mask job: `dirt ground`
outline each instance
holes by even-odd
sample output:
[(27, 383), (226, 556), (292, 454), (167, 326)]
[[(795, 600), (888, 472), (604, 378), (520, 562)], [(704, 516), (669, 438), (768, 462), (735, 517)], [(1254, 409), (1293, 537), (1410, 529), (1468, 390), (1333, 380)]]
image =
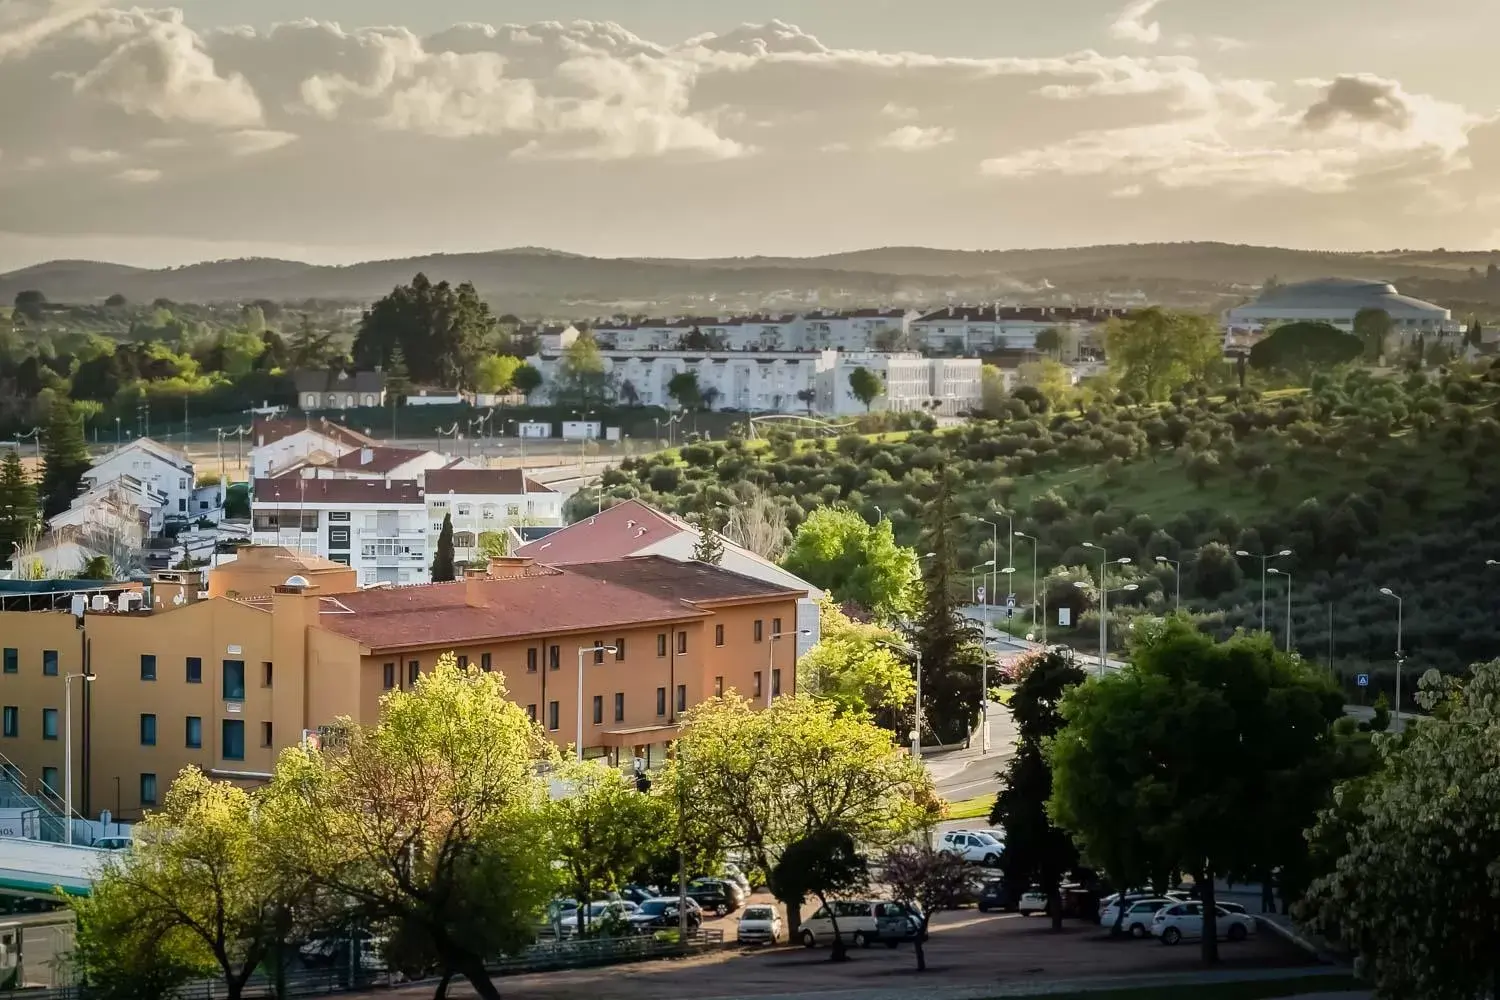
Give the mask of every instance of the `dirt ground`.
[[(934, 987), (987, 986), (1042, 979), (1073, 980), (1095, 977), (1193, 972), (1202, 968), (1196, 943), (1167, 947), (1153, 941), (1110, 940), (1098, 927), (1069, 920), (1061, 933), (1053, 934), (1046, 918), (965, 911), (937, 915), (927, 953), (929, 971), (918, 977), (911, 946), (853, 951), (849, 963), (828, 963), (828, 949), (807, 950), (796, 946), (751, 950), (734, 948), (688, 960), (649, 962), (596, 969), (507, 977), (496, 982), (506, 1000), (664, 1000), (773, 995), (807, 995), (836, 990), (912, 991), (913, 997)], [(1222, 968), (1282, 968), (1314, 964), (1307, 955), (1265, 932), (1241, 944), (1221, 943)], [(432, 996), (432, 986), (410, 986), (376, 995), (416, 998)], [(472, 996), (467, 986), (456, 986), (449, 996)], [(733, 925), (733, 916), (705, 926)]]

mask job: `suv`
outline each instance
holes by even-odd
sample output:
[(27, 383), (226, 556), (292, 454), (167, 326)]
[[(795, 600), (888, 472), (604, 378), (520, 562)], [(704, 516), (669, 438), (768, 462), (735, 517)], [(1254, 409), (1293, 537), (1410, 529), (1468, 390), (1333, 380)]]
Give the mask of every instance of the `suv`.
[[(680, 925), (677, 898), (652, 898), (641, 902), (635, 912), (629, 914), (627, 919), (633, 931), (641, 934), (661, 929), (676, 929)], [(698, 903), (690, 897), (686, 901), (687, 928), (690, 932), (695, 931), (702, 925), (702, 911)]]
[(942, 835), (939, 845), (940, 849), (957, 855), (967, 862), (993, 867), (999, 864), (1004, 845), (987, 833), (964, 831), (950, 831)]
[(737, 884), (727, 879), (711, 878), (697, 878), (688, 884), (686, 895), (693, 900), (703, 909), (722, 915), (735, 911), (743, 904), (745, 898)]

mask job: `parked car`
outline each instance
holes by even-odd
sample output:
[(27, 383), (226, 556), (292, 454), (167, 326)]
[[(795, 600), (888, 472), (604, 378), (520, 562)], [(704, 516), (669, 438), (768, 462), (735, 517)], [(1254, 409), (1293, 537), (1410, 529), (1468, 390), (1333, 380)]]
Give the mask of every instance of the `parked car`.
[(1029, 916), (1034, 913), (1041, 912), (1046, 912), (1048, 904), (1047, 894), (1037, 886), (1032, 886), (1020, 896), (1016, 907), (1021, 916)]
[[(1202, 938), (1203, 904), (1197, 901), (1186, 901), (1163, 907), (1155, 912), (1150, 933), (1166, 945), (1176, 944), (1183, 940)], [(1254, 919), (1245, 914), (1233, 913), (1221, 907), (1216, 907), (1216, 926), (1217, 936), (1233, 942), (1244, 941), (1255, 929)]]
[(726, 863), (723, 867), (723, 873), (720, 877), (736, 884), (741, 891), (742, 898), (748, 898), (752, 893), (752, 887), (747, 877), (740, 868), (732, 863)]
[(780, 914), (774, 906), (763, 904), (756, 904), (745, 907), (738, 922), (738, 941), (747, 944), (762, 944), (777, 945), (784, 939), (784, 929)]
[[(635, 910), (627, 918), (632, 930), (642, 933), (663, 929), (674, 929), (680, 927), (678, 899), (674, 897), (657, 897), (640, 902)], [(703, 913), (698, 903), (690, 897), (685, 900), (688, 931), (696, 930), (702, 925)]]
[(988, 834), (963, 831), (951, 831), (943, 834), (938, 845), (940, 849), (961, 856), (965, 861), (992, 867), (998, 865), (1004, 845)]
[(617, 893), (620, 898), (640, 904), (651, 899), (658, 898), (658, 894), (644, 886), (636, 884), (627, 884)]
[(1008, 887), (1004, 879), (989, 879), (984, 882), (977, 900), (978, 909), (982, 913), (993, 911), (1002, 911), (1013, 909), (1016, 899), (1015, 895)]
[[(628, 925), (630, 916), (638, 910), (637, 904), (627, 900), (600, 900), (590, 903), (587, 909), (587, 925), (591, 927), (612, 917)], [(578, 933), (580, 909), (576, 907), (570, 914), (561, 918), (559, 922), (560, 935), (565, 938)]]
[(1102, 924), (1106, 909), (1122, 900), (1128, 904), (1148, 899), (1165, 898), (1176, 902), (1188, 900), (1188, 896), (1184, 893), (1177, 890), (1173, 890), (1158, 894), (1147, 890), (1134, 889), (1121, 893), (1113, 893), (1100, 899), (1098, 905), (1098, 918)]
[(712, 878), (698, 878), (689, 883), (686, 894), (694, 900), (705, 910), (721, 916), (739, 909), (745, 898), (738, 885), (726, 879)]
[(819, 908), (802, 924), (800, 940), (805, 947), (811, 948), (834, 939), (834, 924), (836, 918), (838, 938), (856, 947), (865, 947), (882, 940), (882, 921), (904, 929), (913, 915), (904, 905), (891, 901), (869, 900), (837, 900)]
[[(1120, 924), (1122, 931), (1136, 938), (1144, 938), (1150, 934), (1152, 922), (1157, 911), (1175, 902), (1162, 897), (1144, 899), (1128, 900), (1124, 903), (1125, 915)], [(1106, 906), (1100, 915), (1100, 924), (1106, 927), (1113, 928), (1119, 918), (1121, 904), (1117, 901)]]

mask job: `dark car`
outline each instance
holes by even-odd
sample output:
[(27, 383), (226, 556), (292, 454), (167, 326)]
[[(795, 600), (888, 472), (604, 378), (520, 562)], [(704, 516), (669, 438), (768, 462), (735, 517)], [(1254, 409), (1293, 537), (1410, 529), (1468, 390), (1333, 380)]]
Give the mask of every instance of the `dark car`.
[(687, 896), (698, 904), (702, 909), (721, 915), (733, 912), (743, 904), (744, 898), (739, 887), (731, 881), (714, 878), (699, 878), (690, 882), (687, 888)]
[[(628, 919), (633, 930), (643, 933), (664, 929), (677, 929), (680, 925), (677, 898), (653, 898), (641, 902), (636, 912), (631, 914)], [(687, 926), (690, 931), (697, 930), (701, 925), (703, 916), (701, 907), (691, 896), (686, 899), (687, 909)]]
[(994, 911), (1008, 911), (1014, 909), (1017, 903), (1019, 894), (1009, 888), (1004, 879), (991, 879), (985, 881), (978, 897), (977, 903), (979, 911), (983, 913)]
[(651, 899), (657, 898), (658, 894), (643, 886), (635, 884), (627, 884), (621, 888), (618, 894), (620, 898), (639, 904)]

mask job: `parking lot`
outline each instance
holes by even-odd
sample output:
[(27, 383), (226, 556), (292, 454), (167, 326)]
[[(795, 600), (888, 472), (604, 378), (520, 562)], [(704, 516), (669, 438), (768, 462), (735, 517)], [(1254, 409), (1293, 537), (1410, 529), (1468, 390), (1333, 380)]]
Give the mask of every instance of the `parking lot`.
[[(757, 950), (732, 949), (690, 960), (650, 962), (602, 968), (511, 977), (497, 983), (506, 998), (662, 1000), (790, 994), (799, 995), (846, 989), (925, 990), (933, 987), (998, 985), (1031, 980), (1074, 980), (1098, 977), (1189, 972), (1201, 969), (1197, 944), (1166, 947), (1152, 941), (1111, 940), (1099, 927), (1070, 920), (1055, 934), (1046, 918), (967, 911), (938, 914), (927, 950), (928, 972), (918, 976), (911, 946), (852, 951), (849, 963), (829, 963), (827, 949), (807, 950), (794, 946)], [(1314, 965), (1310, 957), (1267, 932), (1240, 944), (1221, 943), (1222, 966), (1229, 969)], [(430, 997), (431, 986), (412, 986), (381, 996)], [(732, 936), (734, 915), (705, 923)], [(449, 996), (472, 996), (466, 986), (455, 985)]]

